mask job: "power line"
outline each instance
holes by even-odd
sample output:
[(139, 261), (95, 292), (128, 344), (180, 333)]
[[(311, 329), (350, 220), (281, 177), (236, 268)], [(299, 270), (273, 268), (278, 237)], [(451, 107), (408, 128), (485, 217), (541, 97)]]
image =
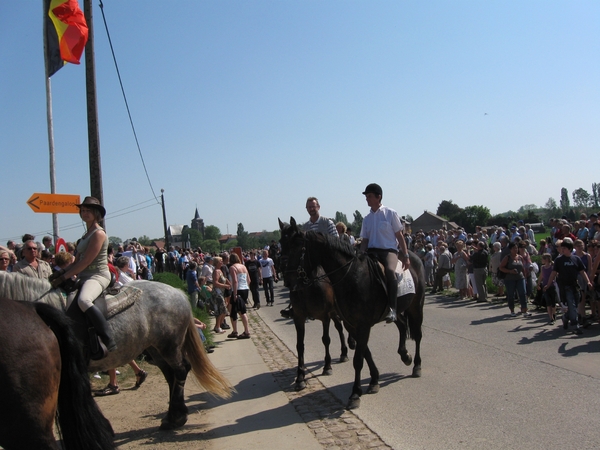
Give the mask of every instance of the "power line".
[[(159, 206), (160, 204), (155, 202), (155, 199), (149, 199), (127, 207), (108, 213), (104, 220), (106, 221), (142, 210), (151, 207)], [(76, 222), (65, 226), (61, 226), (61, 231), (67, 231), (81, 227), (85, 229), (83, 222)], [(30, 233), (37, 237), (43, 235), (52, 235), (53, 229), (45, 229), (43, 230)], [(17, 236), (5, 237), (0, 237), (0, 242), (5, 242), (9, 240), (21, 240), (22, 235)], [(137, 207), (146, 204), (147, 205), (136, 208)], [(150, 204), (146, 203), (153, 202)]]
[(127, 112), (134, 137), (138, 151), (148, 182), (154, 198), (157, 203), (160, 203), (154, 191), (145, 163), (139, 143), (137, 135), (128, 103), (124, 89), (118, 65), (113, 47), (104, 12), (104, 6), (102, 0), (100, 0), (99, 4), (102, 14), (102, 16), (106, 31), (108, 40), (121, 89)]

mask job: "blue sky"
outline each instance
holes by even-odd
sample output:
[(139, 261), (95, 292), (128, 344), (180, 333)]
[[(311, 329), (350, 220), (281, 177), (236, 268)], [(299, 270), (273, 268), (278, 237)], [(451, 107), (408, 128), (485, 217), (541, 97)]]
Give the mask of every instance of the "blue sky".
[[(277, 218), (306, 220), (305, 201), (308, 196), (319, 197), (322, 214), (369, 212), (361, 192), (368, 183), (377, 182), (384, 188), (383, 204), (416, 218), (425, 210), (435, 211), (442, 200), (450, 200), (462, 207), (484, 204), (494, 215), (527, 204), (544, 205), (550, 196), (558, 200), (561, 188), (591, 190), (591, 183), (600, 181), (597, 152), (600, 147), (600, 1), (508, 1), (183, 1), (177, 2), (104, 0), (104, 10), (140, 145), (155, 195), (164, 189), (169, 224), (189, 224), (196, 207), (206, 224), (234, 234), (240, 221), (247, 231), (276, 230)], [(25, 1), (17, 7), (11, 2), (0, 2), (0, 58), (4, 63), (0, 78), (0, 135), (4, 188), (1, 200), (0, 242), (30, 232), (40, 236), (52, 230), (51, 214), (34, 214), (25, 202), (35, 192), (50, 192), (43, 58), (41, 1)], [(100, 143), (108, 234), (124, 239), (141, 235), (162, 237), (162, 214), (144, 172), (126, 112), (97, 0), (93, 2)], [(84, 64), (78, 65), (68, 65), (51, 77), (58, 193), (90, 195)], [(61, 236), (74, 241), (84, 230), (77, 215), (59, 215)]]

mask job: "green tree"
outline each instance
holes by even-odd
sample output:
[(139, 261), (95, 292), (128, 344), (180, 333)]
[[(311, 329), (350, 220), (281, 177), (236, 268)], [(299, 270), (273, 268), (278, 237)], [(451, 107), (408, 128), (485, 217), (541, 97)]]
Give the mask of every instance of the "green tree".
[(146, 246), (150, 246), (152, 243), (152, 239), (150, 238), (146, 235), (143, 235), (138, 238), (138, 241), (141, 245)]
[(528, 211), (537, 209), (537, 206), (534, 204), (528, 204), (520, 207), (517, 212), (520, 214), (527, 214)]
[(231, 239), (225, 244), (226, 248), (228, 251), (233, 248), (236, 247), (241, 247), (238, 240), (236, 239)]
[(281, 238), (280, 231), (276, 230), (272, 232), (267, 232), (265, 229), (257, 239), (258, 242), (256, 248), (261, 248), (261, 249), (268, 245), (270, 245), (271, 241), (274, 240), (278, 243)]
[(591, 205), (592, 201), (592, 197), (587, 191), (582, 188), (580, 188), (573, 191), (572, 194), (574, 205), (579, 208), (586, 208)]
[(244, 250), (249, 249), (248, 245), (249, 233), (244, 230), (244, 227), (242, 223), (238, 223), (237, 226), (237, 237), (238, 245), (244, 249)]
[(217, 227), (213, 225), (208, 225), (210, 226), (205, 227), (205, 240), (214, 240), (218, 241), (221, 237), (221, 233), (218, 227)]
[(122, 240), (118, 237), (114, 236), (110, 236), (108, 239), (110, 245), (114, 247), (117, 247), (122, 244)]
[(544, 206), (545, 209), (549, 210), (554, 211), (558, 209), (558, 206), (556, 201), (554, 198), (550, 197)]
[(461, 211), (460, 216), (460, 224), (464, 227), (467, 232), (474, 232), (477, 225), (486, 226), (488, 221), (491, 217), (491, 214), (489, 208), (482, 206), (468, 206)]
[(460, 216), (462, 209), (457, 205), (452, 202), (452, 200), (447, 201), (443, 200), (439, 205), (437, 210), (436, 215), (443, 217), (451, 221), (459, 222)]
[(185, 244), (189, 241), (191, 248), (196, 248), (202, 246), (203, 238), (201, 232), (197, 230), (185, 226), (182, 231), (182, 240)]
[(335, 225), (336, 224), (339, 222), (341, 222), (347, 225), (349, 225), (346, 214), (336, 211), (334, 221)]
[(204, 253), (218, 253), (220, 250), (220, 244), (218, 240), (210, 239), (203, 241), (201, 246)]
[(560, 207), (560, 208), (563, 213), (567, 213), (569, 211), (570, 207), (570, 202), (567, 189), (563, 187), (561, 190)]
[(352, 229), (352, 232), (354, 236), (358, 236), (359, 235), (362, 228), (363, 218), (362, 214), (357, 210), (356, 210), (353, 215), (354, 216), (354, 220), (351, 225)]

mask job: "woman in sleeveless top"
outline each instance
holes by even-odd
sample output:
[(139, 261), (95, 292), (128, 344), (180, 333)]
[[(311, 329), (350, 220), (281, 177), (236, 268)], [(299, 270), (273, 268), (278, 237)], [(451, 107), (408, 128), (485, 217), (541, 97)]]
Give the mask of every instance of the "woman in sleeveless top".
[[(226, 337), (230, 338), (246, 339), (250, 337), (248, 322), (246, 305), (249, 294), (249, 274), (247, 268), (241, 263), (238, 254), (232, 253), (230, 257), (231, 264), (230, 269), (230, 279), (233, 292), (231, 304), (232, 307), (230, 316), (233, 332)], [(244, 328), (244, 333), (238, 335), (237, 330), (237, 316), (239, 312)]]
[(76, 275), (80, 281), (78, 305), (93, 325), (98, 335), (106, 346), (109, 352), (116, 349), (116, 344), (112, 338), (110, 329), (102, 313), (93, 303), (109, 285), (111, 278), (108, 266), (108, 238), (99, 223), (106, 214), (105, 208), (100, 204), (99, 200), (93, 197), (86, 197), (82, 203), (78, 205), (81, 219), (85, 222), (87, 230), (78, 243), (76, 260), (58, 277), (52, 281), (53, 288), (59, 285), (64, 281)]
[(510, 310), (510, 315), (515, 318), (514, 306), (515, 290), (518, 295), (523, 317), (530, 317), (531, 315), (527, 309), (526, 284), (524, 262), (523, 258), (518, 253), (518, 245), (512, 242), (508, 246), (510, 253), (503, 258), (499, 269), (507, 275), (504, 280), (506, 288), (508, 305)]

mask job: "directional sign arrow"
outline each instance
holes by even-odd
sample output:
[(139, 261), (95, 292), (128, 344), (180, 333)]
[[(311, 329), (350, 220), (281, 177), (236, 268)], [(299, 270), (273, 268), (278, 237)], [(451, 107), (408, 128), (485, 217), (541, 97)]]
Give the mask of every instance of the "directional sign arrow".
[(36, 213), (79, 213), (79, 209), (76, 205), (80, 203), (80, 195), (58, 194), (54, 194), (34, 193), (27, 201), (27, 203), (32, 210)]

